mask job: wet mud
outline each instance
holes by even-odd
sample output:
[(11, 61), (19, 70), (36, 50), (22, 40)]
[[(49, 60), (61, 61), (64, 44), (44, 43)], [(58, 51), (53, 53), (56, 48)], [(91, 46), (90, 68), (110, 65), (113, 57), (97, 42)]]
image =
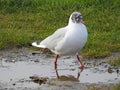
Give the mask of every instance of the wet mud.
[(58, 66), (57, 73), (59, 74), (59, 78), (56, 77), (56, 72), (54, 69), (54, 61), (55, 57), (54, 54), (48, 53), (43, 53), (40, 51), (31, 50), (26, 48), (22, 48), (20, 49), (16, 49), (0, 51), (0, 90), (111, 90), (110, 88), (115, 85), (119, 83), (120, 83), (120, 67), (113, 65), (108, 62), (111, 58), (112, 59), (120, 57), (120, 54), (117, 53), (105, 58), (99, 59), (94, 59), (96, 60), (90, 59), (82, 59), (85, 65), (85, 69), (80, 73), (80, 75), (79, 79), (77, 79), (78, 72), (80, 72), (80, 66), (75, 56), (64, 56), (59, 58), (58, 61)]

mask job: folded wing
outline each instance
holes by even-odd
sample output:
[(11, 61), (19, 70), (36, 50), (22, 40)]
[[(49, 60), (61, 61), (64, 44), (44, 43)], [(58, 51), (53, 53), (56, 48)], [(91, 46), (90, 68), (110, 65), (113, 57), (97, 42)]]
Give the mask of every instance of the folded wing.
[(54, 50), (57, 44), (58, 43), (63, 39), (67, 30), (67, 28), (65, 27), (63, 28), (61, 28), (56, 31), (51, 35), (47, 37), (47, 38), (40, 42), (33, 42), (32, 45), (38, 47), (43, 48), (47, 48), (51, 50)]

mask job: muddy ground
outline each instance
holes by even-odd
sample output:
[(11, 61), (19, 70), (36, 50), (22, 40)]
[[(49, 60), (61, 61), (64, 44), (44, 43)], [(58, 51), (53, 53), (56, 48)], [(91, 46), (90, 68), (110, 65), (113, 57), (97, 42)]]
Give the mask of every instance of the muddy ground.
[(64, 56), (59, 58), (58, 63), (58, 68), (57, 72), (59, 73), (59, 78), (60, 79), (56, 78), (56, 72), (54, 69), (54, 61), (55, 57), (54, 54), (44, 53), (43, 53), (40, 51), (31, 50), (27, 48), (23, 48), (19, 49), (15, 49), (7, 50), (0, 51), (0, 90), (111, 90), (111, 86), (112, 87), (118, 83), (120, 83), (120, 78), (119, 73), (120, 67), (113, 65), (111, 65), (108, 61), (113, 59), (116, 60), (116, 58), (120, 57), (120, 53), (115, 53), (108, 57), (100, 59), (82, 59), (85, 65), (85, 69), (80, 73), (79, 81), (77, 78), (77, 75), (79, 71), (80, 71), (78, 62), (75, 56)]

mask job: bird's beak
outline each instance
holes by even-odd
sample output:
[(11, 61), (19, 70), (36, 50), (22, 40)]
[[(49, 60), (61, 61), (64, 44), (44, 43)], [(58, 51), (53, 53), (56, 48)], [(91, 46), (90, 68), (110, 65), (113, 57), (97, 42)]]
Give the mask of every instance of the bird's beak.
[(80, 20), (80, 23), (84, 24), (84, 21), (82, 20)]

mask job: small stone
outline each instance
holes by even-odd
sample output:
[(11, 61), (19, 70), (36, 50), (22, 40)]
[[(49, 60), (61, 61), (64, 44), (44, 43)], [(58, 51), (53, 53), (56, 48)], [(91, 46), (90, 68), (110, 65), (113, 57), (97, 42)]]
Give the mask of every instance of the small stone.
[(17, 84), (14, 84), (16, 83), (12, 84), (14, 86)]
[(108, 73), (113, 73), (113, 71), (111, 67), (108, 67)]
[(34, 62), (39, 62), (39, 60), (34, 60)]
[(14, 63), (15, 63), (15, 62), (14, 58), (13, 60), (10, 61)]
[(116, 70), (117, 74), (119, 73), (119, 69)]

